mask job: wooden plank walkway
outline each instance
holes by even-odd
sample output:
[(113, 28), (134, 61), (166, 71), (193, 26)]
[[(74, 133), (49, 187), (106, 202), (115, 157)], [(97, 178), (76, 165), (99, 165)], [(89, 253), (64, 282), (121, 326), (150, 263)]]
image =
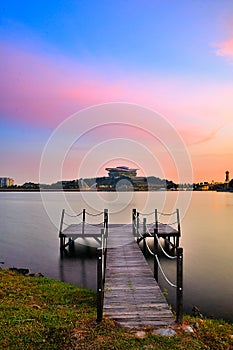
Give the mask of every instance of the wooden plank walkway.
[[(169, 307), (167, 302), (162, 293), (144, 256), (133, 235), (133, 229), (132, 224), (108, 224), (107, 259), (105, 277), (104, 296), (103, 315), (128, 328), (140, 328), (148, 326), (159, 327), (167, 327), (175, 325), (175, 318)], [(96, 225), (85, 225), (85, 234), (81, 225), (74, 224), (65, 228), (60, 237), (62, 246), (64, 248), (69, 246), (70, 240), (82, 239), (84, 243), (86, 239), (92, 239), (101, 244), (101, 229), (104, 226)], [(168, 226), (159, 224), (160, 237), (169, 235), (171, 230)], [(142, 233), (142, 226), (140, 230)]]
[(154, 278), (151, 270), (132, 234), (132, 225), (109, 225), (109, 230), (107, 260), (105, 283), (104, 304), (104, 315), (118, 322), (119, 324), (128, 328), (139, 328), (147, 326), (155, 326), (153, 327), (163, 326), (167, 327), (175, 324), (174, 316), (169, 307), (167, 302)]

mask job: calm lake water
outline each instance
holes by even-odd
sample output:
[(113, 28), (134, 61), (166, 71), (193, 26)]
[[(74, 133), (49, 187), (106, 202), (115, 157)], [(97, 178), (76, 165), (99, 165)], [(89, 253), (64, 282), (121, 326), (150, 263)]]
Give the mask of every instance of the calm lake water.
[[(62, 208), (66, 208), (71, 214), (78, 213), (83, 208), (87, 208), (88, 212), (96, 213), (106, 208), (110, 209), (110, 223), (130, 223), (132, 208), (136, 208), (141, 212), (149, 213), (157, 207), (159, 211), (170, 212), (180, 208), (182, 236), (180, 244), (184, 249), (184, 306), (185, 312), (190, 313), (193, 306), (197, 306), (204, 315), (222, 318), (233, 322), (233, 280), (232, 276), (233, 258), (233, 193), (203, 192), (162, 192), (140, 193), (80, 193), (76, 192), (56, 193), (42, 193), (0, 192), (0, 216), (1, 220), (0, 233), (0, 261), (5, 263), (1, 267), (29, 267), (31, 272), (41, 272), (46, 276), (92, 289), (96, 289), (96, 270), (95, 249), (91, 246), (78, 246), (74, 256), (60, 259), (58, 234), (58, 230)], [(161, 256), (162, 266), (170, 279), (175, 282), (176, 263)], [(162, 276), (159, 276), (159, 283), (162, 289), (166, 288), (168, 292), (168, 301), (174, 305), (175, 290), (167, 285)], [(103, 217), (89, 217), (90, 223), (100, 222)], [(147, 216), (148, 222), (153, 222), (153, 216)], [(147, 262), (152, 266), (154, 261), (149, 257)]]

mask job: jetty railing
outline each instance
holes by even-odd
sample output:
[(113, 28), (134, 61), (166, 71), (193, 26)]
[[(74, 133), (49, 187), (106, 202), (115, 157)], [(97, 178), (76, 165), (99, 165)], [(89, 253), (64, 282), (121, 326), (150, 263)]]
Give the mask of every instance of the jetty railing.
[[(181, 233), (179, 210), (178, 209), (174, 212), (170, 213), (160, 213), (156, 208), (153, 212), (144, 214), (140, 213), (135, 209), (132, 210), (132, 222), (133, 234), (138, 242), (143, 241), (143, 253), (149, 252), (154, 258), (154, 278), (158, 283), (158, 274), (159, 270), (166, 281), (170, 286), (176, 289), (176, 322), (182, 325), (183, 315), (183, 248), (179, 246), (179, 240)], [(176, 260), (176, 283), (171, 282), (166, 275), (161, 265), (159, 258), (159, 247), (162, 252), (167, 258)], [(164, 224), (158, 221), (158, 214), (165, 216), (169, 216), (176, 215), (176, 221), (169, 224)], [(171, 247), (177, 253), (174, 255), (170, 255), (163, 247), (160, 241), (160, 237), (164, 239), (166, 247)], [(154, 221), (148, 225), (146, 217), (144, 217), (142, 223), (140, 217), (141, 216), (149, 216), (154, 215)], [(147, 239), (149, 237), (153, 238), (153, 252), (148, 244)], [(175, 229), (171, 226), (177, 224), (177, 229)], [(170, 242), (173, 237), (174, 243)]]
[[(107, 253), (108, 227), (108, 209), (104, 209), (104, 211), (95, 214), (88, 212), (84, 208), (79, 214), (72, 215), (67, 212), (63, 209), (62, 211), (59, 232), (60, 245), (61, 255), (62, 257), (62, 253), (66, 247), (72, 248), (74, 244), (74, 240), (78, 238), (85, 238), (86, 236), (94, 238), (98, 241), (100, 245), (97, 249), (97, 322), (102, 322), (103, 312), (104, 290)], [(63, 219), (67, 216), (71, 218), (75, 218), (80, 217), (80, 223), (75, 226), (75, 233), (68, 231), (67, 230), (63, 231), (64, 224), (69, 229), (72, 225), (67, 224)], [(103, 215), (103, 221), (100, 223), (88, 223), (86, 219), (88, 216), (97, 217), (101, 215)], [(88, 225), (101, 229), (101, 233), (92, 233), (88, 235), (85, 231), (88, 231)], [(81, 231), (79, 234), (76, 229), (81, 224)], [(68, 237), (68, 243), (65, 242)]]
[(104, 211), (104, 227), (101, 231), (101, 237), (102, 235), (101, 243), (102, 241), (101, 247), (97, 248), (97, 322), (101, 322), (102, 321), (103, 313), (104, 295), (105, 275), (106, 268), (107, 252), (108, 229), (108, 211), (106, 208)]
[[(64, 209), (62, 209), (60, 224), (59, 230), (60, 248), (61, 253), (68, 246), (70, 250), (74, 247), (74, 243), (75, 239), (80, 238), (86, 238), (88, 230), (88, 225), (99, 227), (103, 227), (107, 219), (108, 221), (108, 216), (106, 210), (96, 213), (92, 213), (88, 212), (84, 209), (76, 214), (71, 214)], [(97, 217), (103, 215), (103, 220), (99, 223), (94, 222), (92, 223), (87, 221), (87, 216), (92, 217)], [(66, 223), (67, 217), (70, 220), (79, 218), (79, 224), (75, 223), (75, 231), (72, 231), (72, 223)], [(101, 244), (100, 238), (101, 234), (93, 234), (93, 237)], [(65, 240), (68, 239), (68, 242)]]

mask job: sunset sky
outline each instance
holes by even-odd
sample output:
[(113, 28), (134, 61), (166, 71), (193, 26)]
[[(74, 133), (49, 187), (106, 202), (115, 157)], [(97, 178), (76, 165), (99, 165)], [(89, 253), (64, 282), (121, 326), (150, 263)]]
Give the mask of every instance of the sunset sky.
[[(194, 181), (223, 181), (226, 169), (230, 171), (230, 178), (233, 178), (233, 0), (87, 0), (48, 1), (2, 0), (0, 4), (0, 137), (1, 157), (0, 176), (13, 177), (18, 185), (28, 181), (38, 182), (41, 156), (47, 142), (56, 128), (71, 115), (85, 108), (104, 103), (119, 102), (134, 104), (156, 111), (171, 125), (182, 138), (191, 158)], [(163, 175), (177, 181), (174, 166), (167, 160), (165, 165), (159, 161), (160, 147), (152, 147), (153, 142), (143, 124), (140, 133), (134, 126), (126, 126), (111, 117), (118, 126), (106, 125), (93, 129), (90, 122), (89, 131), (73, 144), (64, 162), (63, 174), (66, 180), (78, 177), (80, 164), (86, 164), (82, 168), (82, 177), (92, 175), (105, 175), (105, 165), (133, 165), (139, 167), (139, 174), (159, 176)], [(119, 153), (118, 140), (130, 142), (149, 149), (147, 159), (146, 152), (142, 163), (140, 159), (140, 149), (136, 148), (131, 160), (128, 154)], [(85, 119), (81, 118), (77, 138), (85, 127)], [(150, 156), (151, 151), (160, 165), (159, 173)], [(134, 114), (127, 116), (127, 122), (135, 126)], [(98, 124), (98, 114), (92, 116), (93, 127)], [(156, 129), (155, 119), (151, 116), (151, 128)], [(118, 148), (118, 153), (111, 152), (111, 145)], [(98, 161), (98, 148), (102, 158)]]

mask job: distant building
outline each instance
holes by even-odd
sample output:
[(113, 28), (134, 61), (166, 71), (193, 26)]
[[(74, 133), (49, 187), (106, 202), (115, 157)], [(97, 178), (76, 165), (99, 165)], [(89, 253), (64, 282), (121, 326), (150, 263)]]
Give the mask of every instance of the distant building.
[(4, 188), (13, 186), (14, 184), (14, 179), (5, 177), (0, 177), (0, 188)]
[(221, 182), (212, 180), (211, 183), (205, 182), (198, 183), (194, 184), (194, 190), (214, 190), (224, 192), (229, 190), (233, 183), (233, 178), (231, 181), (230, 178), (230, 173), (227, 169), (227, 171), (225, 171), (225, 180)]
[(135, 169), (124, 166), (121, 166), (117, 167), (111, 167), (104, 169), (108, 171), (109, 178), (110, 177), (114, 178), (123, 177), (136, 177), (137, 175), (137, 170), (139, 169)]

